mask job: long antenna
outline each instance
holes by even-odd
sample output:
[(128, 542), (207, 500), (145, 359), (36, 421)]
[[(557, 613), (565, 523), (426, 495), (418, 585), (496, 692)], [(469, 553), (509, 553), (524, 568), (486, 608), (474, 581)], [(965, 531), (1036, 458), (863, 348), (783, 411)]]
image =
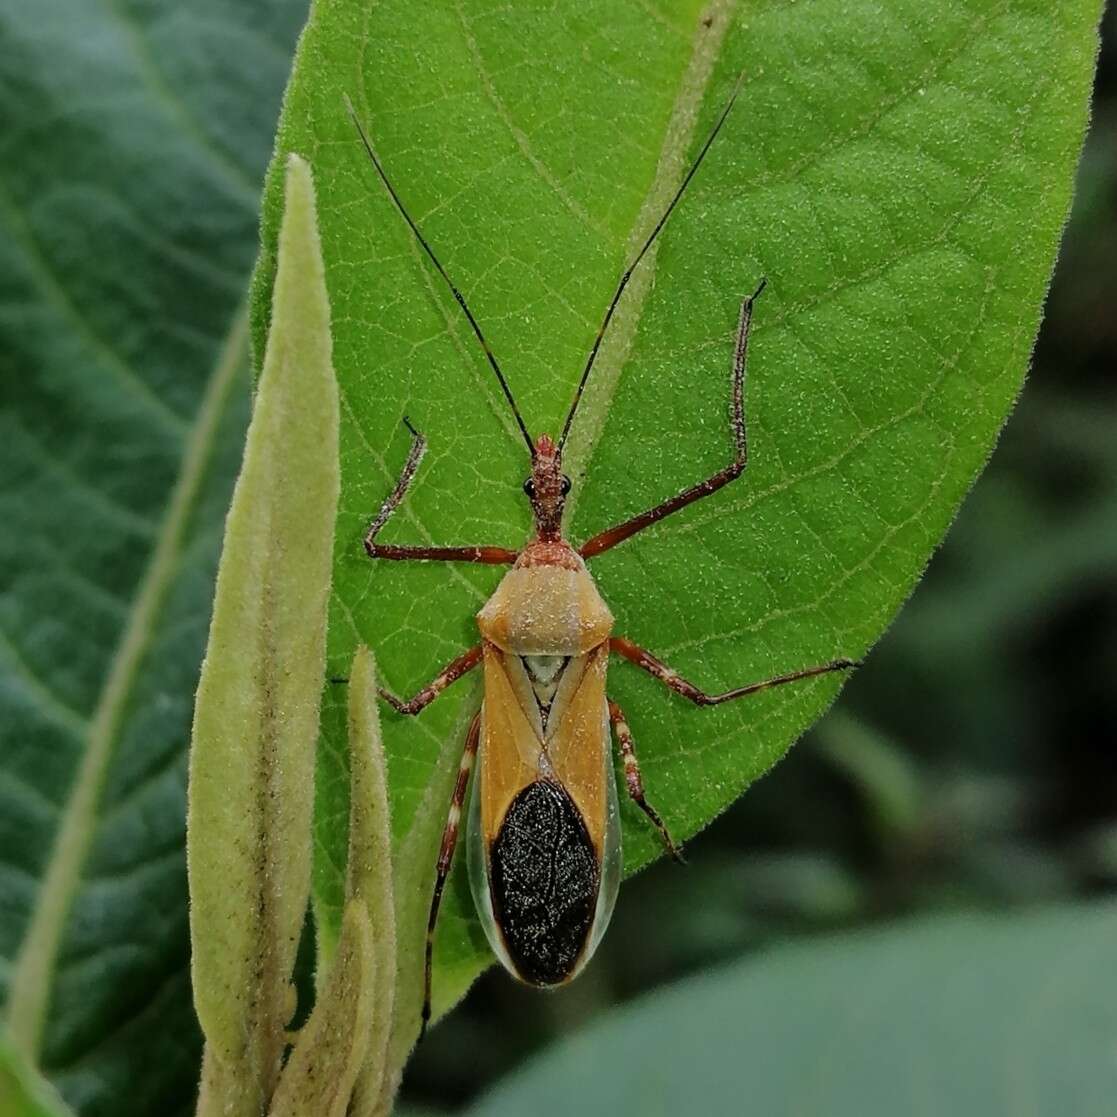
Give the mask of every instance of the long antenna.
[(422, 248), (450, 289), (455, 299), (463, 311), (487, 358), (511, 407), (530, 454), (534, 457), (534, 444), (502, 371), (463, 295), (452, 280), (403, 204), (377, 157), (348, 96), (343, 94), (346, 107), (359, 134), (370, 160), (394, 203), (415, 236)]
[(634, 271), (648, 251), (675, 208), (721, 129), (735, 102), (744, 76), (742, 72), (738, 77), (729, 99), (678, 189), (643, 245), (623, 274), (594, 341), (563, 428), (559, 444), (560, 453), (565, 443), (584, 390), (604, 336), (625, 289)]

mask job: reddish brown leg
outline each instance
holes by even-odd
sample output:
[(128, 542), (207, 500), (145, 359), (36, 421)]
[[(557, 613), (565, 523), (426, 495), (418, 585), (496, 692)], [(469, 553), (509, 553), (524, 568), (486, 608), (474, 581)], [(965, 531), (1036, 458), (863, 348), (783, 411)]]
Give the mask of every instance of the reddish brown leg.
[(446, 666), (428, 685), (418, 692), (409, 700), (403, 701), (387, 690), (380, 688), (379, 695), (396, 709), (400, 714), (409, 715), (417, 714), (428, 705), (451, 684), (456, 681), (481, 662), (483, 655), (483, 645), (479, 644), (469, 649)]
[(762, 281), (755, 292), (742, 302), (735, 344), (732, 370), (731, 409), (731, 423), (735, 452), (734, 460), (726, 467), (714, 475), (643, 513), (595, 536), (582, 545), (579, 552), (586, 559), (607, 551), (626, 539), (694, 502), (715, 492), (742, 474), (747, 463), (747, 438), (744, 414), (744, 382), (746, 366), (748, 338), (753, 305), (766, 284)]
[(473, 719), (467, 732), (465, 744), (441, 842), (434, 888), (428, 919), (425, 953), (424, 992), (420, 1041), (425, 1033), (431, 1014), (432, 965), (434, 933), (443, 890), (451, 867), (458, 836), (462, 807), (472, 765), (478, 748), (480, 717), (480, 712)]
[(371, 558), (398, 560), (438, 560), (493, 564), (509, 564), (515, 561), (518, 552), (500, 547), (459, 547), (403, 546), (379, 544), (374, 539), (401, 503), (415, 475), (426, 449), (426, 440), (404, 417), (404, 422), (414, 438), (402, 472), (393, 490), (370, 525), (364, 539), (365, 550)]
[(858, 662), (845, 658), (841, 658), (823, 665), (811, 667), (740, 687), (720, 694), (707, 694), (690, 682), (684, 679), (649, 652), (623, 637), (611, 637), (610, 648), (658, 679), (670, 688), (699, 706), (709, 706), (736, 699), (784, 684), (858, 666)]
[(676, 861), (683, 863), (684, 859), (680, 847), (676, 845), (659, 815), (646, 799), (632, 735), (621, 709), (611, 698), (608, 702), (609, 717), (615, 732), (622, 756), (625, 780), (629, 796), (645, 814), (657, 829), (667, 851)]

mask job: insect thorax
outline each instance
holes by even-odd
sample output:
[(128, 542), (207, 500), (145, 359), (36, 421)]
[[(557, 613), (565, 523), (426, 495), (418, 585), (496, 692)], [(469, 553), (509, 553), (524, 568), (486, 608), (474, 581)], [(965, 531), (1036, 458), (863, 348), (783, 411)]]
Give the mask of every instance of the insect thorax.
[(483, 636), (504, 651), (520, 656), (572, 656), (586, 653), (604, 642), (612, 631), (613, 617), (580, 559), (571, 551), (576, 567), (552, 565), (515, 567), (507, 573), (477, 617), (478, 625)]

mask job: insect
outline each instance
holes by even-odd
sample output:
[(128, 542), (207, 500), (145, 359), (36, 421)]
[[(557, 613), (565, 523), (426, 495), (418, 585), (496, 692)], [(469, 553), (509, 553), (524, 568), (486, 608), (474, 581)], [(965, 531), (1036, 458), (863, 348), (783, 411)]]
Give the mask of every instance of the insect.
[(439, 853), (427, 928), (422, 1026), (430, 1019), (432, 950), (439, 906), (456, 847), (471, 768), (477, 767), (467, 823), (471, 890), (490, 945), (505, 967), (521, 981), (544, 988), (571, 981), (591, 957), (609, 921), (621, 874), (621, 847), (609, 731), (619, 746), (627, 792), (657, 831), (668, 853), (680, 860), (680, 850), (646, 797), (632, 733), (622, 709), (607, 696), (606, 669), (610, 654), (617, 654), (699, 706), (717, 705), (774, 687), (856, 666), (845, 657), (711, 695), (682, 677), (648, 651), (613, 631), (614, 619), (588, 571), (586, 562), (730, 483), (743, 473), (747, 461), (744, 386), (750, 322), (764, 282), (741, 303), (732, 358), (731, 403), (732, 462), (709, 478), (574, 547), (563, 535), (563, 510), (572, 481), (563, 472), (563, 450), (603, 338), (629, 280), (679, 202), (730, 113), (737, 94), (735, 89), (660, 219), (622, 275), (591, 347), (558, 442), (545, 434), (532, 439), (499, 364), (469, 306), (402, 203), (350, 103), (346, 103), (373, 167), (416, 239), (462, 309), (500, 385), (530, 455), (530, 475), (523, 486), (534, 517), (533, 535), (518, 551), (497, 546), (410, 546), (382, 543), (377, 538), (410, 487), (426, 448), (425, 438), (405, 419), (413, 440), (402, 473), (363, 539), (368, 556), (378, 560), (434, 560), (511, 566), (477, 617), (481, 641), (448, 664), (430, 683), (406, 701), (383, 689), (380, 696), (403, 715), (417, 715), (450, 685), (481, 665), (484, 675), (484, 702), (468, 728)]

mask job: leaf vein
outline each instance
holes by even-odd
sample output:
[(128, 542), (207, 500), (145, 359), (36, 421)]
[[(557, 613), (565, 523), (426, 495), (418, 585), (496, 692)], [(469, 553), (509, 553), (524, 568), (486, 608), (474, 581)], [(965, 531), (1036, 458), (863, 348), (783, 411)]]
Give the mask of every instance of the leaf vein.
[(166, 597), (186, 530), (188, 518), (201, 485), (223, 409), (236, 375), (242, 368), (247, 335), (247, 318), (243, 309), (236, 314), (220, 356), (211, 374), (191, 432), (185, 444), (180, 473), (171, 495), (155, 547), (131, 609), (129, 619), (107, 673), (94, 715), (88, 726), (85, 751), (65, 807), (35, 905), (14, 966), (8, 1010), (8, 1024), (14, 1040), (34, 1060), (41, 1043), (60, 942), (92, 840), (102, 788), (126, 706), (150, 640), (156, 616)]

